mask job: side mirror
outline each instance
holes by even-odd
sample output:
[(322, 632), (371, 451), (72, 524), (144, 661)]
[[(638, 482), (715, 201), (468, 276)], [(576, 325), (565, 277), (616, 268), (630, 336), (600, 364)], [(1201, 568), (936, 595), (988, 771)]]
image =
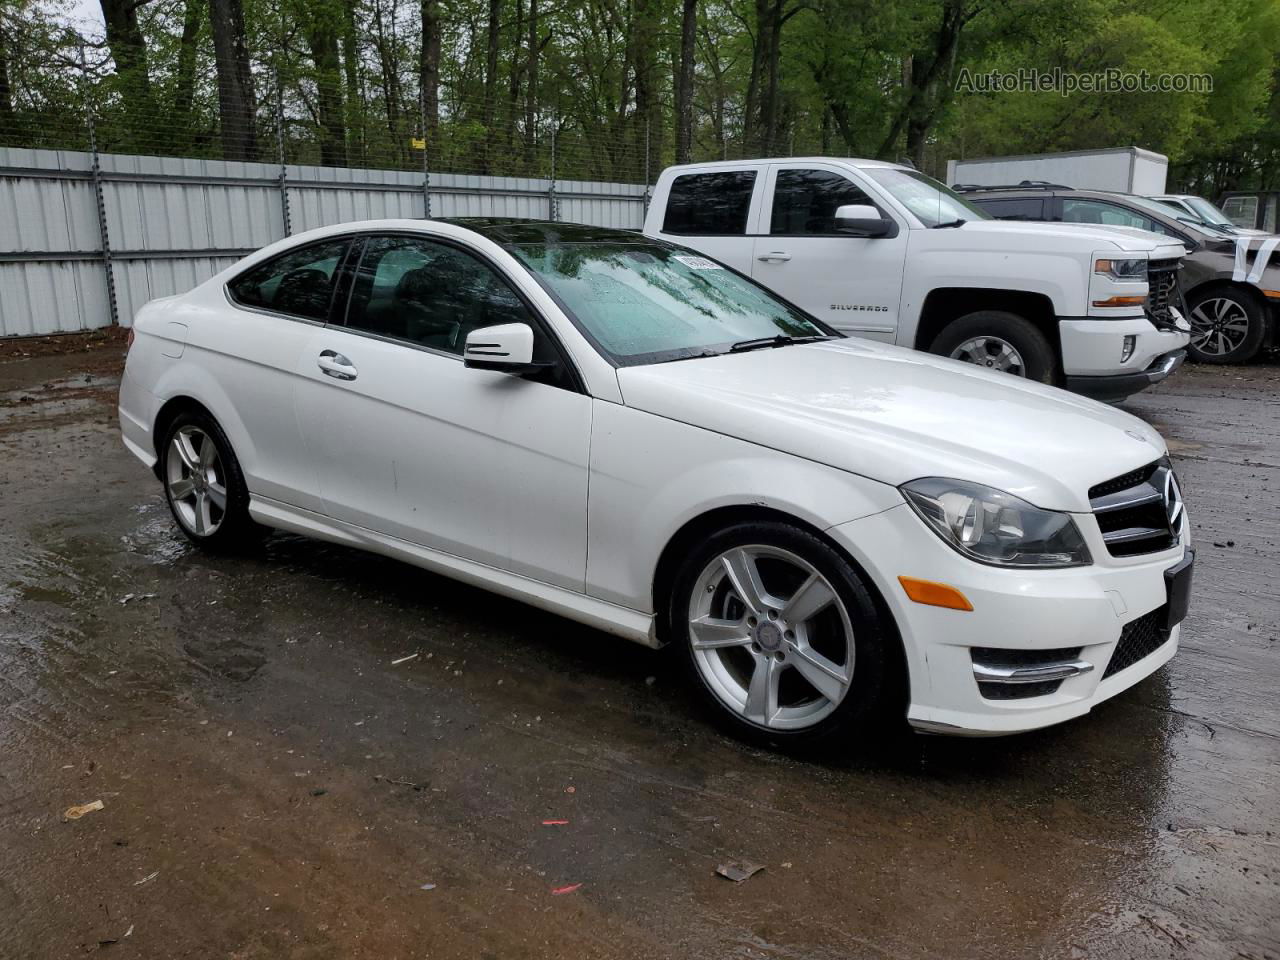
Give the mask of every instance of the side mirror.
[(858, 236), (872, 238), (897, 236), (897, 221), (883, 217), (875, 207), (867, 204), (840, 205), (835, 214), (835, 228), (837, 232)]
[(465, 367), (517, 374), (521, 374), (543, 369), (550, 364), (533, 362), (534, 332), (529, 325), (522, 323), (512, 323), (474, 329), (467, 335), (463, 355)]

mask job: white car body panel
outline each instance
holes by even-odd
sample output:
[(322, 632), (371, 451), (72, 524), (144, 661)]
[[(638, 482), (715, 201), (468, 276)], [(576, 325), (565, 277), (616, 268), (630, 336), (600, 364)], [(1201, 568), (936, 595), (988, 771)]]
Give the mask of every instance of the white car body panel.
[[(1044, 726), (1079, 714), (1160, 666), (1177, 644), (1102, 682), (1098, 680), (1124, 623), (1164, 603), (1163, 571), (1183, 558), (1187, 540), (1160, 554), (1110, 559), (1089, 509), (1088, 488), (1163, 457), (1166, 447), (1156, 430), (1113, 407), (961, 363), (869, 341), (843, 340), (643, 366), (616, 367), (600, 355), (559, 306), (502, 247), (459, 225), (397, 220), (333, 226), (266, 249), (185, 295), (149, 305), (138, 314), (120, 394), (120, 422), (125, 445), (149, 467), (156, 466), (155, 423), (167, 401), (188, 398), (206, 407), (225, 432), (246, 474), (252, 517), (263, 523), (399, 558), (645, 644), (657, 645), (654, 578), (664, 550), (681, 529), (716, 510), (765, 509), (825, 535), (868, 575), (894, 617), (910, 670), (910, 720), (926, 729), (996, 734)], [(452, 238), (483, 256), (523, 293), (572, 359), (584, 385), (581, 393), (464, 365), (456, 356), (235, 305), (224, 285), (251, 264), (297, 244), (328, 236), (407, 231)], [(897, 485), (922, 476), (955, 476), (1001, 488), (1044, 508), (1073, 512), (1095, 560), (1086, 567), (1027, 571), (979, 565), (952, 550), (906, 505)], [(1050, 648), (1084, 644), (1098, 671), (1066, 682), (1055, 696), (1010, 702), (985, 700), (978, 693), (967, 648), (977, 645)], [(910, 602), (896, 580), (900, 574), (953, 584), (974, 601), (971, 613)], [(360, 372), (356, 381), (331, 381), (316, 364), (322, 349), (341, 351)]]

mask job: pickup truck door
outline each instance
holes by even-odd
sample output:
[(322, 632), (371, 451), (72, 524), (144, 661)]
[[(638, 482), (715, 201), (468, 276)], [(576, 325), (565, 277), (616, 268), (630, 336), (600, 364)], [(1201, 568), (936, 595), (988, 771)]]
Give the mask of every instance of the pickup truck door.
[(697, 251), (726, 264), (745, 274), (750, 274), (754, 244), (753, 234), (760, 214), (764, 180), (768, 169), (764, 163), (756, 167), (736, 166), (730, 169), (682, 173), (674, 178), (665, 196), (661, 222), (655, 232), (662, 238)]
[[(842, 332), (893, 343), (898, 330), (903, 274), (910, 231), (896, 213), (875, 202), (847, 170), (836, 166), (809, 161), (772, 164), (768, 172), (750, 269), (751, 277)], [(896, 236), (875, 238), (855, 237), (834, 232), (835, 209), (845, 204), (871, 204), (900, 225)]]

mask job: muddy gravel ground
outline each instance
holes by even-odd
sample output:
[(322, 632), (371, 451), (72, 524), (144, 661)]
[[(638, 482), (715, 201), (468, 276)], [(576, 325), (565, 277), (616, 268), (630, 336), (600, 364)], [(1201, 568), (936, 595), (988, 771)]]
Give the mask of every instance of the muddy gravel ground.
[[(1176, 455), (1200, 549), (1193, 604), (1178, 657), (1153, 677), (1081, 720), (1031, 736), (975, 741), (904, 735), (850, 747), (848, 757), (818, 765), (747, 748), (715, 732), (692, 705), (667, 657), (394, 562), (279, 534), (249, 556), (211, 557), (191, 549), (172, 527), (157, 481), (120, 446), (112, 410), (122, 348), (110, 342), (0, 361), (0, 957), (385, 958), (775, 958), (1280, 957), (1280, 365), (1188, 369), (1127, 405), (1162, 430)], [(740, 885), (715, 875), (717, 864), (746, 858), (766, 868)], [(98, 800), (103, 808), (68, 821), (67, 808)]]

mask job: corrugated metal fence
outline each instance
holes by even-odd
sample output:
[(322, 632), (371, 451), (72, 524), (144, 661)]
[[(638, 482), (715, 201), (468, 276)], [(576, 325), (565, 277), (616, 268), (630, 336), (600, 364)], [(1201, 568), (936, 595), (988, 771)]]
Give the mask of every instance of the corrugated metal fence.
[(251, 251), (290, 234), (334, 223), (387, 217), (458, 216), (502, 216), (560, 220), (629, 229), (642, 227), (647, 193), (644, 185), (404, 172), (0, 148), (0, 337), (89, 330), (116, 322), (128, 325), (137, 309), (150, 299), (185, 291)]

